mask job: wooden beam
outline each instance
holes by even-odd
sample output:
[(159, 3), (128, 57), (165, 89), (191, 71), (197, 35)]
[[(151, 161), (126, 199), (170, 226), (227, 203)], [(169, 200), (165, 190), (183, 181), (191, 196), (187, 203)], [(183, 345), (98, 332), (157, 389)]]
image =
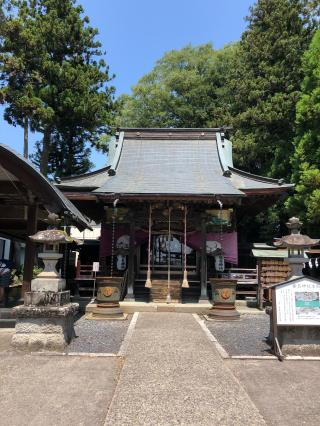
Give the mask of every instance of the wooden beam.
[(31, 287), (31, 281), (33, 277), (33, 271), (36, 249), (36, 245), (27, 237), (32, 235), (37, 232), (38, 207), (38, 205), (36, 204), (28, 207), (27, 220), (27, 236), (25, 251), (24, 270), (23, 277), (22, 292), (22, 296), (28, 291), (30, 291)]
[(97, 196), (89, 192), (88, 193), (74, 192), (64, 191), (62, 187), (61, 191), (63, 192), (64, 196), (68, 198), (70, 200), (89, 201), (96, 201), (98, 200)]

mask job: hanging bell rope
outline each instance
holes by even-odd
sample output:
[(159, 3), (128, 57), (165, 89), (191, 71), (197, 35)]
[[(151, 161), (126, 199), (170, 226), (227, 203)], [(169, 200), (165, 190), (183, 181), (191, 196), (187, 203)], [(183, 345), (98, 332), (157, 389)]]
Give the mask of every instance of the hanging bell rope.
[(148, 261), (147, 278), (145, 283), (145, 287), (148, 288), (152, 288), (151, 273), (151, 244), (152, 218), (152, 208), (150, 203), (149, 210), (149, 221), (148, 240)]
[(171, 303), (170, 284), (171, 272), (170, 267), (171, 269), (171, 207), (169, 207), (168, 228), (168, 252), (168, 283), (167, 292), (166, 303)]
[(189, 288), (188, 278), (187, 273), (187, 207), (185, 204), (184, 209), (184, 272), (183, 277), (182, 288)]

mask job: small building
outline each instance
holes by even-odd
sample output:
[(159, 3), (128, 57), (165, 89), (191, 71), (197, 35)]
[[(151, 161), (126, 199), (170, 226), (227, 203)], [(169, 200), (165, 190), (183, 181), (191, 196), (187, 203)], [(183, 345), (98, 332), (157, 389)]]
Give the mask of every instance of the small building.
[[(252, 216), (272, 205), (293, 187), (281, 181), (254, 175), (234, 167), (232, 157), (232, 144), (225, 136), (223, 128), (210, 129), (120, 129), (116, 136), (115, 153), (110, 165), (94, 172), (65, 179), (57, 186), (80, 210), (97, 223), (102, 223), (99, 250), (100, 273), (104, 275), (127, 275), (127, 299), (149, 300), (164, 297), (167, 292), (174, 292), (181, 301), (208, 301), (207, 280), (228, 268), (238, 265), (238, 240), (237, 221), (239, 217)], [(180, 288), (186, 274), (189, 287)], [(151, 289), (145, 287), (145, 282), (151, 277)]]

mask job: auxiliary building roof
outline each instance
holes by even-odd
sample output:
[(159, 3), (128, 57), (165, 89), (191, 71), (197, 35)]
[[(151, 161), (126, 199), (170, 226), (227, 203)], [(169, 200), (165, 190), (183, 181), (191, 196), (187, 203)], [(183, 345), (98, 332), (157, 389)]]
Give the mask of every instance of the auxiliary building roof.
[[(37, 201), (41, 203), (51, 212), (68, 216), (73, 224), (77, 226), (81, 229), (92, 229), (89, 221), (62, 192), (51, 183), (33, 166), (33, 164), (6, 145), (0, 144), (0, 184), (4, 183), (7, 188), (12, 188), (11, 192), (5, 194), (7, 198), (11, 195), (11, 198), (19, 197), (19, 203), (22, 203), (22, 198), (19, 194), (22, 189), (25, 193), (26, 189), (30, 191), (37, 197)], [(19, 181), (23, 185), (23, 189), (19, 187)]]
[(65, 179), (57, 186), (66, 191), (90, 191), (97, 195), (112, 194), (116, 196), (153, 195), (214, 196), (241, 197), (246, 196), (246, 191), (266, 191), (283, 192), (293, 185), (286, 185), (276, 180), (253, 175), (234, 168), (232, 162), (231, 153), (231, 143), (224, 138), (223, 129), (121, 129), (117, 138), (117, 149), (111, 165), (95, 172), (77, 177)]

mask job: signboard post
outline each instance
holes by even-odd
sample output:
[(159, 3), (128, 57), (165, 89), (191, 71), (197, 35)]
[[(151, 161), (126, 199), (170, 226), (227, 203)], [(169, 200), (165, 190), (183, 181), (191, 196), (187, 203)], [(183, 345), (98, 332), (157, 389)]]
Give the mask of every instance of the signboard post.
[[(275, 352), (279, 359), (285, 358), (281, 349), (283, 344), (303, 345), (307, 344), (318, 345), (320, 350), (320, 281), (304, 276), (280, 283), (276, 284), (272, 287), (272, 295), (273, 343)], [(309, 333), (312, 326), (314, 333)]]

